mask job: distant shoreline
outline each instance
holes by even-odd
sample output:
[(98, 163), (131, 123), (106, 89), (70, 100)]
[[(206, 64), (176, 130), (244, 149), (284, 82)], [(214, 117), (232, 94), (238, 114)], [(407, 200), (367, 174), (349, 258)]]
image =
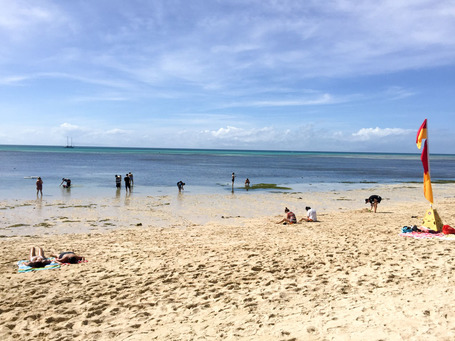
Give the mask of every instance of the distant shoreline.
[[(420, 156), (421, 152), (419, 151), (414, 153), (404, 152), (383, 152), (361, 151), (324, 151), (310, 150), (306, 151), (296, 150), (275, 150), (253, 149), (223, 149), (217, 148), (213, 149), (199, 148), (175, 148), (153, 147), (126, 147), (104, 146), (86, 146), (80, 145), (72, 147), (68, 147), (64, 145), (26, 145), (4, 144), (0, 144), (0, 151), (5, 150), (21, 151), (17, 149), (24, 149), (26, 152), (30, 147), (34, 151), (38, 151), (46, 148), (59, 149), (69, 149), (68, 152), (76, 152), (76, 150), (87, 152), (100, 150), (107, 151), (111, 150), (112, 151), (124, 150), (126, 152), (136, 151), (163, 152), (178, 152), (189, 153), (193, 152), (202, 154), (207, 153), (218, 153), (216, 152), (227, 153), (229, 152), (237, 154), (249, 153), (266, 154), (283, 154), (306, 155), (337, 155), (341, 156), (346, 155), (362, 156), (373, 155), (380, 156), (380, 155), (403, 156)], [(455, 157), (455, 154), (436, 153), (432, 153), (431, 156), (440, 156)]]

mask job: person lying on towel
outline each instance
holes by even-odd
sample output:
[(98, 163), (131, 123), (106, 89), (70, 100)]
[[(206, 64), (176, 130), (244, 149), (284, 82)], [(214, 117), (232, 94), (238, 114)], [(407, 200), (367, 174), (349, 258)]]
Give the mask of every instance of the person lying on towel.
[(53, 261), (45, 257), (44, 252), (42, 248), (38, 248), (38, 254), (36, 254), (36, 252), (35, 247), (31, 247), (30, 252), (29, 261), (24, 264), (33, 268), (40, 268), (44, 267), (52, 262)]
[(55, 261), (60, 264), (65, 263), (76, 264), (80, 261), (84, 261), (85, 259), (84, 257), (76, 255), (74, 252), (70, 251), (71, 252), (63, 252), (61, 253), (57, 256), (56, 257)]

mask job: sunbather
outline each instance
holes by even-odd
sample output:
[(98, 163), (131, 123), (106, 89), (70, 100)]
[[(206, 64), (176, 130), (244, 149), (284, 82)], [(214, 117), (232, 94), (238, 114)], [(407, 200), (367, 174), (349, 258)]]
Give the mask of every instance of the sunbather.
[(37, 268), (44, 267), (52, 262), (51, 260), (45, 257), (44, 252), (42, 248), (38, 248), (38, 256), (36, 253), (35, 247), (32, 247), (30, 251), (29, 261), (24, 264), (26, 265), (35, 268)]
[(65, 263), (76, 264), (80, 261), (84, 261), (85, 259), (84, 257), (76, 255), (74, 252), (70, 251), (71, 252), (63, 252), (58, 255), (55, 260), (57, 262), (60, 264)]

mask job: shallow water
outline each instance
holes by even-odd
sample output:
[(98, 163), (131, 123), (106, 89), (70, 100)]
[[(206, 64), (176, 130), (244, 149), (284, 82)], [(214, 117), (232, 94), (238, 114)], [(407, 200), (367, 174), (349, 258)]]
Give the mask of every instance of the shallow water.
[[(177, 191), (176, 183), (180, 180), (186, 182), (185, 190), (189, 193), (228, 193), (232, 191), (231, 180), (231, 172), (237, 174), (234, 191), (242, 191), (244, 181), (248, 177), (252, 184), (269, 183), (290, 187), (292, 192), (323, 191), (365, 188), (378, 184), (394, 184), (404, 182), (421, 182), (423, 171), (419, 154), (336, 153), (314, 152), (258, 151), (124, 148), (76, 147), (71, 148), (40, 146), (0, 146), (0, 173), (2, 177), (2, 184), (0, 188), (0, 199), (20, 199), (33, 198), (36, 194), (34, 176), (41, 176), (44, 182), (43, 191), (46, 199), (66, 198), (105, 197), (115, 198), (118, 194), (115, 188), (115, 174), (123, 175), (131, 171), (134, 175), (135, 186), (132, 193), (137, 196), (173, 194)], [(455, 155), (431, 155), (431, 179), (454, 180)], [(71, 178), (73, 187), (69, 190), (58, 187), (63, 177)]]

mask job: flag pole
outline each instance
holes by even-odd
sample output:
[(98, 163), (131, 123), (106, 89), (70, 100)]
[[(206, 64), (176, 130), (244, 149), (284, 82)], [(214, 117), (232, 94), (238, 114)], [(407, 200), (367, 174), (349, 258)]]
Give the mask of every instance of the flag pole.
[[(429, 154), (430, 156), (429, 149), (429, 143), (428, 139), (429, 133), (428, 125), (428, 121), (427, 120), (426, 127), (427, 127), (426, 132), (427, 136), (426, 141), (426, 149), (428, 164), (428, 175), (430, 179), (430, 187), (431, 185), (431, 174), (430, 165), (430, 161)], [(430, 207), (433, 208), (433, 205), (430, 201)]]

